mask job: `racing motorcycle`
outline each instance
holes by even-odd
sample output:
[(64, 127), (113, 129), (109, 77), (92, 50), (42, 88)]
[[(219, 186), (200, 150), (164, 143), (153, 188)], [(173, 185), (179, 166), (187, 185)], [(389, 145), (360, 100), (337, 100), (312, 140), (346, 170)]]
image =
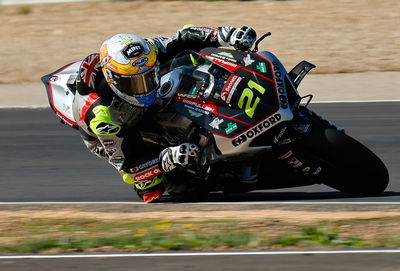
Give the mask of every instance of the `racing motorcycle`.
[[(204, 195), (211, 191), (237, 192), (294, 187), (318, 184), (323, 184), (346, 193), (358, 196), (369, 196), (381, 194), (388, 186), (389, 176), (385, 165), (373, 152), (332, 123), (308, 108), (312, 95), (300, 96), (297, 89), (306, 74), (316, 66), (306, 61), (300, 62), (288, 73), (277, 57), (268, 51), (258, 52), (258, 44), (266, 37), (270, 35), (269, 31), (257, 40), (253, 49), (245, 52), (223, 48), (205, 48), (199, 52), (185, 51), (161, 67), (162, 75), (155, 104), (138, 127), (145, 141), (162, 146), (170, 146), (191, 141), (199, 146), (200, 154), (194, 165), (180, 169), (167, 189), (171, 195)], [(62, 122), (72, 127), (78, 128), (71, 111), (75, 90), (75, 79), (81, 62), (75, 62), (43, 77), (42, 80), (46, 87), (50, 105)]]

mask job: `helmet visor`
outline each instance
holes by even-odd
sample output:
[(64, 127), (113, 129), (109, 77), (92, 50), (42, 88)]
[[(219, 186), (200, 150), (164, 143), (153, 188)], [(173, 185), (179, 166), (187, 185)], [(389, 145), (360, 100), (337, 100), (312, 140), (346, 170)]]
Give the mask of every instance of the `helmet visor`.
[(157, 67), (145, 73), (138, 76), (128, 76), (113, 74), (113, 86), (123, 93), (129, 96), (140, 97), (145, 96), (153, 91), (158, 88), (159, 82), (159, 74), (158, 69)]

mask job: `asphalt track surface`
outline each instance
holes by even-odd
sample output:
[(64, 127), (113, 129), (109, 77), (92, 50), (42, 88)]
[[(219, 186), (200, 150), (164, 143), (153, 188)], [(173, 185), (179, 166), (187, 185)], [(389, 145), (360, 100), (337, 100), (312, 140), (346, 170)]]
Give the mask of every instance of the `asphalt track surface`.
[[(40, 202), (45, 201), (78, 202), (96, 201), (103, 202), (114, 202), (139, 201), (131, 187), (123, 183), (119, 175), (113, 167), (91, 154), (83, 144), (77, 131), (59, 123), (55, 114), (49, 109), (26, 109), (0, 109), (0, 202)], [(325, 201), (347, 201), (400, 202), (400, 173), (398, 167), (400, 163), (400, 102), (370, 102), (368, 103), (344, 103), (310, 104), (311, 108), (346, 130), (346, 132), (373, 150), (384, 162), (388, 168), (390, 176), (390, 183), (385, 193), (379, 197), (355, 198), (334, 190), (323, 185), (318, 185), (287, 189), (257, 191), (245, 194), (238, 194), (227, 197), (217, 193), (211, 196), (211, 201)], [(167, 197), (166, 201), (172, 200)]]
[[(107, 201), (120, 202), (140, 201), (129, 186), (123, 183), (118, 174), (111, 166), (91, 154), (84, 146), (75, 130), (59, 123), (56, 116), (48, 109), (0, 109), (0, 202), (41, 202), (45, 201), (68, 202)], [(104, 257), (21, 259), (0, 259), (0, 270), (20, 271), (27, 270), (184, 270), (300, 270), (363, 270), (367, 271), (384, 270), (399, 270), (400, 260), (399, 253), (357, 253), (321, 254), (315, 253), (272, 255), (226, 255), (164, 256), (156, 257), (149, 255), (134, 257)], [(224, 197), (220, 194), (212, 195), (211, 201), (251, 202), (255, 201), (276, 202), (328, 202), (332, 201), (349, 202), (400, 202), (400, 174), (398, 167), (400, 160), (400, 102), (384, 102), (380, 103), (350, 103), (312, 104), (310, 107), (343, 128), (351, 135), (373, 150), (387, 165), (390, 175), (390, 185), (381, 197), (361, 198), (351, 197), (322, 185), (311, 186), (289, 189), (261, 191)]]

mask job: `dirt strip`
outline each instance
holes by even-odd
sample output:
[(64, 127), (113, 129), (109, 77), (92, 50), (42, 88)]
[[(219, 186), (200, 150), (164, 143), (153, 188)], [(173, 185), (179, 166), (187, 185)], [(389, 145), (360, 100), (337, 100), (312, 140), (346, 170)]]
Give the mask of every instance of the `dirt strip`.
[(400, 217), (400, 206), (396, 205), (316, 205), (309, 206), (303, 205), (294, 205), (286, 206), (269, 204), (263, 205), (253, 205), (250, 203), (247, 205), (228, 205), (186, 204), (154, 204), (132, 205), (113, 204), (97, 205), (75, 205), (71, 206), (49, 205), (4, 205), (0, 206), (0, 216), (5, 220), (9, 219), (28, 218), (36, 219), (41, 218), (99, 218), (107, 220), (130, 219), (136, 220), (147, 219), (193, 220), (222, 219), (244, 219), (248, 220), (259, 219), (271, 220), (278, 219), (295, 222), (307, 221), (311, 222), (325, 220), (330, 221), (334, 220), (363, 219), (381, 218)]

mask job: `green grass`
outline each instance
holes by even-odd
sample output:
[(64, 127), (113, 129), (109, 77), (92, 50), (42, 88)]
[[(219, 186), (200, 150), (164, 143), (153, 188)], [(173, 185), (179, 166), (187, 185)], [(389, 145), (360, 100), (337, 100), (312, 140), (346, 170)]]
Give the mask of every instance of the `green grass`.
[[(81, 252), (91, 249), (106, 248), (107, 250), (142, 251), (201, 250), (240, 249), (262, 249), (274, 247), (313, 247), (317, 246), (336, 247), (366, 247), (372, 244), (363, 239), (354, 237), (348, 238), (341, 238), (338, 228), (308, 227), (295, 231), (291, 230), (287, 232), (272, 236), (260, 231), (244, 228), (236, 221), (208, 221), (207, 225), (202, 222), (177, 222), (161, 221), (121, 222), (116, 224), (104, 223), (92, 220), (87, 220), (80, 223), (73, 222), (65, 225), (66, 220), (61, 221), (65, 224), (54, 227), (57, 221), (53, 220), (48, 223), (52, 232), (57, 231), (60, 236), (54, 237), (46, 237), (43, 232), (44, 221), (35, 221), (28, 227), (27, 223), (21, 226), (30, 229), (31, 237), (10, 245), (0, 245), (0, 254), (8, 254), (41, 253), (55, 249), (59, 252)], [(396, 237), (390, 241), (393, 246), (399, 243), (400, 238)], [(127, 233), (120, 234), (122, 230)]]
[(115, 251), (133, 252), (140, 251), (212, 250), (269, 249), (289, 248), (340, 247), (354, 247), (358, 248), (373, 247), (400, 247), (400, 235), (383, 233), (377, 236), (365, 238), (361, 237), (364, 232), (357, 230), (349, 230), (353, 227), (361, 226), (365, 229), (391, 227), (398, 221), (398, 217), (378, 219), (355, 219), (339, 221), (319, 221), (310, 226), (299, 226), (284, 222), (280, 222), (276, 225), (270, 221), (226, 220), (174, 221), (150, 219), (144, 220), (115, 220), (64, 218), (21, 219), (0, 221), (0, 237), (7, 239), (7, 243), (0, 244), (0, 254), (60, 253), (104, 251), (110, 252)]
[(300, 234), (280, 236), (270, 243), (273, 245), (288, 246), (329, 246), (338, 247), (336, 246), (345, 247), (366, 247), (371, 245), (370, 243), (360, 238), (351, 237), (349, 238), (340, 238), (338, 228), (329, 228), (313, 227), (309, 227), (301, 230)]
[(29, 6), (22, 6), (24, 7), (20, 7), (18, 10), (18, 14), (25, 15), (30, 14), (32, 12), (32, 8)]

